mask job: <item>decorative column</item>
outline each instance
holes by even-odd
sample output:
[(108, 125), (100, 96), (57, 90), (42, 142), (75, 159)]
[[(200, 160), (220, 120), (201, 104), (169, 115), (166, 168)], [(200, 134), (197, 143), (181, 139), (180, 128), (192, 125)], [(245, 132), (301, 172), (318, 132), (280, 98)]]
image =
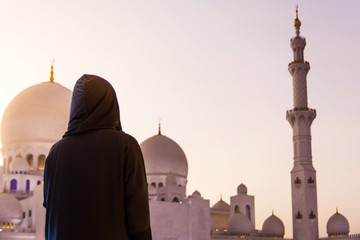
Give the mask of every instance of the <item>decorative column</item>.
[(316, 110), (308, 108), (307, 97), (307, 74), (310, 68), (309, 62), (304, 61), (304, 50), (306, 43), (305, 39), (299, 35), (301, 23), (298, 17), (298, 10), (296, 10), (296, 17), (294, 24), (296, 31), (296, 36), (291, 39), (290, 43), (294, 56), (294, 61), (289, 64), (288, 69), (292, 76), (293, 84), (293, 93), (294, 109), (287, 111), (286, 117), (290, 124), (293, 130), (294, 162), (294, 166), (291, 172), (292, 206), (293, 230), (293, 240), (318, 240), (318, 221), (317, 202), (316, 179), (316, 172), (312, 164), (311, 141), (311, 125), (316, 116)]

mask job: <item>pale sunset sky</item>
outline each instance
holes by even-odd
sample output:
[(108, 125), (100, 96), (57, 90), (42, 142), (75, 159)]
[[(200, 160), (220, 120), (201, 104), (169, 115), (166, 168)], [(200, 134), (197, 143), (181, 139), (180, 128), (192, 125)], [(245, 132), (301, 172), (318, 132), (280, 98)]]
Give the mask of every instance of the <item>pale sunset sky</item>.
[(290, 172), (293, 162), (292, 130), (285, 117), (286, 111), (292, 108), (292, 80), (287, 67), (293, 58), (289, 40), (296, 35), (293, 23), (295, 16), (295, 5), (299, 4), (299, 17), (302, 23), (300, 34), (306, 38), (305, 59), (310, 62), (311, 68), (308, 74), (308, 106), (317, 110), (317, 116), (312, 125), (312, 149), (314, 166), (317, 171), (319, 226), (320, 236), (326, 236), (326, 222), (336, 209), (349, 220), (351, 234), (360, 233), (359, 151), (360, 147), (360, 81), (358, 72), (360, 51), (360, 1), (356, 0), (271, 0), (194, 0), (104, 1), (86, 0), (58, 1), (22, 0), (12, 1), (0, 0), (0, 114), (2, 115), (7, 105), (22, 89), (49, 80), (50, 57), (56, 58), (54, 69), (56, 82), (72, 89), (76, 80), (84, 73), (99, 75), (111, 82), (118, 94), (123, 129), (141, 142), (157, 133), (157, 124), (161, 117), (162, 133), (177, 142), (185, 152), (189, 166), (187, 195), (197, 190), (213, 205), (222, 197), (228, 204), (239, 184), (244, 183), (248, 188), (248, 193), (255, 196), (256, 229), (261, 229), (264, 221), (273, 211), (285, 224), (286, 237), (292, 237)]

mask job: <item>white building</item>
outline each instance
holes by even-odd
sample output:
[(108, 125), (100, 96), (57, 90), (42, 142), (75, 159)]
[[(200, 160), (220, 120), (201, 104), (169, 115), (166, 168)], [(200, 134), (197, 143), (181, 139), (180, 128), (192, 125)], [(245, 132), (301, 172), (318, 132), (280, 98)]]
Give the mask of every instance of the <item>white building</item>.
[[(3, 191), (0, 195), (0, 239), (44, 239), (45, 210), (42, 206), (42, 179), (46, 156), (51, 146), (60, 139), (66, 130), (69, 116), (71, 95), (70, 90), (53, 81), (52, 67), (50, 80), (30, 87), (22, 91), (10, 102), (3, 115), (1, 125), (1, 133), (3, 165), (0, 169), (0, 186), (3, 186)], [(248, 194), (246, 186), (242, 183), (238, 186), (236, 194), (230, 198), (230, 205), (221, 199), (210, 208), (208, 200), (203, 198), (197, 190), (187, 197), (186, 193), (188, 162), (184, 152), (176, 142), (161, 134), (160, 125), (158, 133), (140, 144), (144, 156), (147, 175), (152, 233), (154, 240), (221, 240), (239, 238), (255, 240), (259, 239), (282, 239), (285, 233), (284, 224), (274, 213), (265, 220), (260, 230), (255, 227), (255, 197)], [(311, 149), (311, 135), (310, 126), (316, 115), (316, 111), (308, 108), (306, 76), (310, 68), (309, 63), (304, 60), (305, 38), (300, 36), (300, 21), (297, 15), (295, 20), (296, 36), (291, 39), (291, 47), (294, 53), (294, 61), (288, 65), (293, 79), (294, 109), (287, 111), (287, 119), (293, 128), (294, 154), (294, 167), (291, 172), (293, 231), (294, 240), (318, 240), (318, 219), (315, 169), (312, 164)], [(346, 218), (337, 211), (327, 222), (328, 237), (319, 239), (344, 239), (360, 240), (360, 235), (349, 235), (350, 227)]]

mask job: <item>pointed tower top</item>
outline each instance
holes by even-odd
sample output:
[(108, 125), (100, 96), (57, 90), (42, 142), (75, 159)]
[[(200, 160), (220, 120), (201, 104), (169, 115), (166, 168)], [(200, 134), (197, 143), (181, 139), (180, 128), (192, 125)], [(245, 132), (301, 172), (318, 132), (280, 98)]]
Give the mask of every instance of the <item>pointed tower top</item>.
[(158, 135), (161, 135), (161, 120), (160, 118), (158, 125)]
[(298, 5), (296, 5), (296, 19), (294, 21), (294, 26), (296, 30), (296, 35), (299, 36), (300, 30), (301, 22), (298, 17)]
[(54, 61), (55, 63), (55, 58), (51, 57), (53, 58), (50, 59), (51, 65), (50, 80), (49, 78), (50, 82), (54, 82), (54, 78), (53, 65)]

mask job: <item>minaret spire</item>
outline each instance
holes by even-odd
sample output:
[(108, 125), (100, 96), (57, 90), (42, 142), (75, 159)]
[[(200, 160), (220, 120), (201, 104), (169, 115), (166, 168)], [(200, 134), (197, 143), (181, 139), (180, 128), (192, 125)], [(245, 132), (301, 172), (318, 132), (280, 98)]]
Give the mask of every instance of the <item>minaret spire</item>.
[(55, 58), (51, 58), (50, 62), (51, 60), (51, 65), (50, 78), (49, 77), (50, 82), (54, 82), (54, 78), (53, 63), (55, 62)]
[(158, 135), (161, 135), (161, 120), (160, 118), (158, 125)]
[(299, 20), (298, 15), (298, 5), (296, 5), (296, 19), (294, 21), (294, 26), (296, 30), (296, 36), (299, 36), (300, 32), (301, 21)]
[(293, 220), (293, 238), (297, 240), (318, 240), (318, 221), (317, 202), (316, 179), (316, 172), (312, 164), (311, 141), (311, 125), (316, 116), (316, 110), (308, 108), (307, 89), (307, 74), (310, 69), (309, 63), (304, 60), (304, 50), (306, 43), (305, 38), (300, 36), (300, 29), (301, 23), (298, 17), (298, 7), (296, 10), (296, 17), (294, 24), (296, 31), (296, 36), (291, 39), (290, 43), (294, 56), (294, 61), (289, 64), (288, 69), (292, 76), (293, 88), (293, 99), (294, 109), (287, 111), (286, 117), (293, 130), (294, 167), (291, 172), (292, 206)]

